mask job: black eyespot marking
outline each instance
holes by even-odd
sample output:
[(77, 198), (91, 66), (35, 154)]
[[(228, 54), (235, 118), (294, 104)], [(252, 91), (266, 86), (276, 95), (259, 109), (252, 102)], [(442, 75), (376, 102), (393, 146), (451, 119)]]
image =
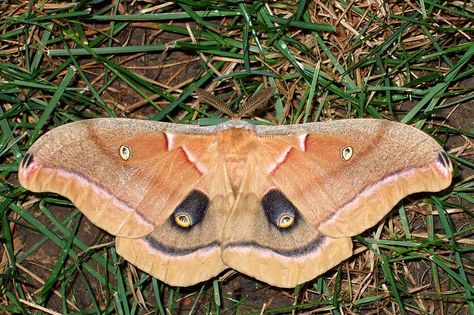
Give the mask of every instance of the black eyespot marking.
[(261, 203), (268, 221), (281, 230), (289, 230), (294, 227), (295, 227), (298, 222), (299, 217), (297, 208), (278, 190), (274, 189), (267, 192), (263, 197)]
[(207, 210), (209, 205), (209, 198), (203, 193), (196, 190), (192, 190), (180, 205), (178, 205), (171, 218), (173, 225), (181, 229), (187, 229), (191, 228), (197, 224), (202, 221)]
[(33, 155), (29, 153), (26, 153), (21, 163), (21, 164), (23, 168), (27, 168), (33, 161)]
[(449, 169), (451, 164), (448, 156), (446, 152), (444, 151), (440, 151), (437, 156), (437, 160), (447, 169)]

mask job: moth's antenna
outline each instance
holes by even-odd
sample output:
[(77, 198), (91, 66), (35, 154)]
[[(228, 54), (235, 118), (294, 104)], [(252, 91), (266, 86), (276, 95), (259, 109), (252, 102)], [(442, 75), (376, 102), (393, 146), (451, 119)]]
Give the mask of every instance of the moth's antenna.
[(210, 93), (202, 89), (197, 88), (195, 91), (198, 96), (217, 109), (222, 112), (232, 117), (234, 117), (236, 114), (229, 109), (222, 100)]
[(272, 87), (268, 87), (263, 90), (259, 93), (249, 98), (246, 103), (242, 106), (238, 112), (238, 115), (241, 116), (248, 114), (253, 111), (257, 109), (258, 107), (263, 105), (267, 103), (268, 101), (272, 96), (276, 88)]

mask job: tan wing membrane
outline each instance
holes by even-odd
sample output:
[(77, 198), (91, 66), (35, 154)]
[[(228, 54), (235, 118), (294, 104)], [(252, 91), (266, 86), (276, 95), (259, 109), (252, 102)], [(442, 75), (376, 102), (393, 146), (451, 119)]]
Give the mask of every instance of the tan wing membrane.
[[(287, 154), (284, 161), (270, 174), (270, 178), (318, 229), (323, 234), (333, 237), (346, 237), (356, 235), (374, 225), (387, 214), (398, 201), (409, 194), (422, 191), (437, 191), (447, 187), (451, 181), (452, 167), (446, 154), (434, 140), (419, 130), (402, 124), (379, 120), (348, 120), (327, 126), (318, 132), (318, 125), (313, 125), (314, 129), (308, 128), (303, 145), (298, 149), (293, 147)], [(264, 146), (274, 147), (275, 138), (269, 138)], [(350, 151), (350, 157), (346, 160), (343, 155)]]
[[(117, 250), (120, 255), (143, 270), (171, 285), (188, 286), (209, 279), (229, 267), (273, 285), (281, 287), (291, 287), (317, 277), (353, 254), (351, 237), (375, 225), (406, 195), (423, 191), (438, 191), (451, 185), (452, 166), (447, 155), (433, 138), (414, 128), (402, 124), (381, 120), (349, 120), (278, 127), (256, 126), (240, 120), (233, 120), (211, 127), (202, 127), (123, 119), (98, 119), (72, 123), (52, 130), (38, 140), (28, 151), (20, 165), (19, 174), (20, 184), (34, 192), (51, 191), (67, 197), (94, 223), (117, 237)], [(273, 93), (269, 89), (251, 102), (266, 101)], [(207, 93), (200, 93), (201, 97), (223, 106)]]
[[(42, 137), (31, 147), (20, 166), (19, 175), (20, 183), (25, 187), (36, 192), (49, 191), (58, 193), (68, 198), (95, 224), (112, 234), (127, 237), (141, 237), (153, 231), (156, 225), (167, 217), (199, 180), (201, 174), (188, 159), (185, 153), (179, 148), (168, 151), (168, 142), (165, 132), (152, 132), (144, 126), (130, 124), (129, 120), (92, 120), (69, 124), (52, 130)], [(125, 144), (131, 151), (129, 160), (123, 160), (120, 151)], [(180, 176), (176, 176), (174, 168), (180, 169)]]
[[(190, 286), (215, 276), (226, 268), (221, 257), (221, 243), (224, 224), (229, 212), (229, 207), (226, 188), (228, 187), (224, 173), (221, 171), (216, 174), (211, 174), (204, 176), (202, 181), (197, 184), (196, 188), (174, 211), (167, 220), (158, 226), (155, 231), (143, 238), (137, 239), (117, 238), (117, 252), (128, 261), (157, 278), (171, 285), (182, 286)], [(190, 221), (184, 225), (180, 220), (181, 216), (185, 216)]]
[(225, 232), (223, 252), (223, 259), (226, 264), (236, 270), (278, 287), (293, 287), (298, 284), (308, 281), (323, 273), (352, 255), (352, 243), (350, 238), (343, 238), (335, 239), (322, 235), (313, 225), (308, 223), (302, 215), (283, 194), (276, 190), (267, 190), (269, 186), (265, 181), (265, 176), (254, 176), (261, 172), (256, 170), (253, 172), (247, 171), (248, 176), (244, 181), (241, 193), (238, 197), (227, 222)]

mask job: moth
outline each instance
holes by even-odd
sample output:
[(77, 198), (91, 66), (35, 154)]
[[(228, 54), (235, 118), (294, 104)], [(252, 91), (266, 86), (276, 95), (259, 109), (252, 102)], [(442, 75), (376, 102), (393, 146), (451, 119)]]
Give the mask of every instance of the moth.
[(231, 120), (215, 126), (205, 127), (128, 119), (105, 119), (84, 120), (67, 124), (49, 131), (33, 144), (20, 163), (19, 178), (21, 185), (34, 192), (54, 192), (69, 198), (94, 224), (116, 236), (117, 252), (132, 264), (170, 285), (188, 286), (210, 279), (229, 267), (277, 287), (292, 287), (315, 278), (352, 255), (352, 237), (375, 225), (404, 197), (415, 192), (441, 190), (450, 185), (453, 167), (447, 155), (434, 139), (421, 131), (406, 125), (385, 120), (355, 119), (282, 126), (257, 126), (241, 120)]

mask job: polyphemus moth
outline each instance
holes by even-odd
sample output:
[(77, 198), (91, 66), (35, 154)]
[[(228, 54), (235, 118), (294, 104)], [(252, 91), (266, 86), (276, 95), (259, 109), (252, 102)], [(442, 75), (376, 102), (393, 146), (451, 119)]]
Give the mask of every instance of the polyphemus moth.
[(134, 265), (170, 285), (189, 286), (214, 277), (228, 267), (278, 287), (293, 287), (316, 277), (352, 255), (352, 237), (373, 226), (386, 215), (399, 200), (409, 194), (422, 191), (438, 191), (451, 185), (452, 166), (445, 151), (429, 136), (410, 126), (384, 120), (356, 119), (283, 126), (259, 126), (235, 119), (212, 127), (203, 127), (127, 119), (92, 119), (67, 124), (49, 131), (31, 146), (20, 165), (19, 180), (24, 187), (35, 192), (55, 192), (68, 198), (96, 225), (117, 237), (116, 244), (118, 253)]

